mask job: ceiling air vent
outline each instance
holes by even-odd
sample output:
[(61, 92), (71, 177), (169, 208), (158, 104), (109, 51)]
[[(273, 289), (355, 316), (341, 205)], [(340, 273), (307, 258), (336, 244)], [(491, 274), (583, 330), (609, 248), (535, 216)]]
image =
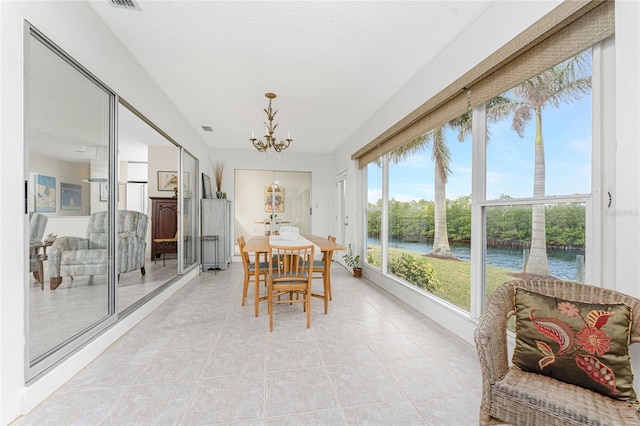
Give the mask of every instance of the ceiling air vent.
[(202, 129), (207, 132), (213, 132), (213, 130), (211, 126), (202, 126)]
[(109, 0), (112, 6), (122, 8), (136, 10), (140, 11), (141, 9), (137, 3), (133, 0)]

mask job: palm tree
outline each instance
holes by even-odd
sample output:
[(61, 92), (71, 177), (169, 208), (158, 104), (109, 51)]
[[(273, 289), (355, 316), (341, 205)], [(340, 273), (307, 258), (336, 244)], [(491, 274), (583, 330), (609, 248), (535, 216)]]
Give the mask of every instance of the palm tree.
[[(442, 126), (433, 130), (425, 135), (415, 139), (390, 153), (390, 160), (397, 164), (408, 157), (422, 151), (431, 145), (432, 149), (432, 159), (435, 165), (434, 188), (434, 205), (435, 209), (434, 220), (434, 237), (432, 254), (443, 256), (450, 256), (450, 247), (448, 239), (446, 212), (446, 184), (451, 173), (450, 167), (451, 153), (447, 145), (445, 134), (446, 127), (457, 131), (457, 138), (460, 143), (464, 142), (466, 138), (472, 131), (472, 111), (468, 111), (449, 121)], [(509, 115), (509, 110), (503, 107), (510, 101), (501, 96), (497, 96), (487, 102), (486, 114), (489, 122), (495, 122)], [(487, 140), (490, 138), (487, 129)]]
[(445, 127), (451, 124), (451, 121), (442, 126), (427, 133), (396, 149), (390, 153), (390, 161), (397, 164), (409, 157), (425, 150), (431, 145), (432, 149), (432, 158), (435, 164), (435, 226), (432, 253), (441, 256), (450, 256), (450, 248), (447, 235), (446, 216), (446, 182), (451, 172), (449, 167), (451, 156), (444, 134)]
[[(512, 128), (522, 139), (527, 125), (535, 115), (536, 136), (535, 134), (534, 197), (545, 197), (545, 155), (542, 122), (542, 115), (544, 108), (548, 106), (557, 108), (564, 104), (581, 98), (591, 90), (590, 60), (591, 56), (591, 51), (585, 51), (545, 71), (513, 88), (506, 96), (509, 102), (502, 105), (503, 109), (513, 112)], [(545, 205), (535, 204), (532, 208), (532, 228), (530, 254), (524, 271), (528, 273), (547, 276), (549, 272), (546, 244)]]

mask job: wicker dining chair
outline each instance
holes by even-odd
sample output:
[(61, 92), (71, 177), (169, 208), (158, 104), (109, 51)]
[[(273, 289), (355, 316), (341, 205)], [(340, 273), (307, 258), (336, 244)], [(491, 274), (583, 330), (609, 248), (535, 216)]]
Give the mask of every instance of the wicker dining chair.
[(640, 342), (640, 300), (618, 292), (589, 285), (557, 280), (518, 280), (503, 284), (492, 294), (475, 332), (475, 341), (482, 373), (482, 397), (480, 411), (480, 425), (501, 424), (507, 423), (517, 425), (639, 425), (640, 419), (636, 405), (615, 399), (581, 387), (573, 385), (539, 374), (522, 371), (508, 362), (507, 333), (507, 323), (515, 311), (515, 294), (518, 287), (546, 295), (569, 300), (600, 304), (625, 303), (632, 309), (632, 323), (630, 327), (630, 343)]

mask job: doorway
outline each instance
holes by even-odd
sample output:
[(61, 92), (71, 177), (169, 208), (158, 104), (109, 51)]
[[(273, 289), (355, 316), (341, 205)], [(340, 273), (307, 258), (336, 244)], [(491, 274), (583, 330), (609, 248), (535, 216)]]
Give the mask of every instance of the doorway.
[[(278, 218), (279, 223), (297, 227), (301, 234), (311, 234), (311, 172), (276, 171), (266, 170), (235, 170), (235, 191), (234, 195), (235, 207), (234, 239), (243, 236), (265, 235), (268, 230), (272, 219)], [(274, 187), (277, 187), (278, 202), (274, 204), (272, 196)]]

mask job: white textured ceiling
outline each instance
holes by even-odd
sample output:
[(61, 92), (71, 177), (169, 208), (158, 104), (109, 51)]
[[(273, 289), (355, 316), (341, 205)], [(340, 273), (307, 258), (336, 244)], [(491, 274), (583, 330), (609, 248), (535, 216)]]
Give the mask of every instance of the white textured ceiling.
[[(282, 140), (289, 130), (294, 141), (289, 151), (312, 153), (331, 153), (361, 126), (375, 112), (495, 1), (307, 1), (291, 2), (269, 1), (138, 1), (140, 10), (117, 9), (104, 0), (89, 3), (149, 73), (208, 144), (213, 148), (250, 149), (249, 139), (252, 130), (262, 136), (267, 102), (265, 92), (275, 92), (274, 109), (280, 110), (275, 120), (280, 124), (275, 136)], [(213, 133), (203, 132), (202, 125), (212, 126)]]

